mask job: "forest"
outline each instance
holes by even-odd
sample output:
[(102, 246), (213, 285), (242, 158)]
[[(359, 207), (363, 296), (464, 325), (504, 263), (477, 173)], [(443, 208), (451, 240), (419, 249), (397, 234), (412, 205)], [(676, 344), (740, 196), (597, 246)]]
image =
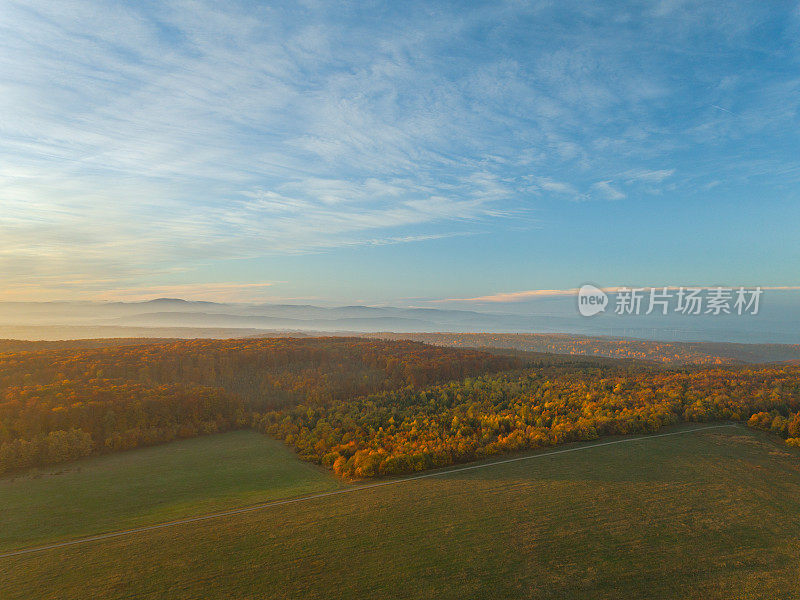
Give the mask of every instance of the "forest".
[(284, 441), (304, 459), (325, 466), (342, 477), (355, 479), (409, 473), (506, 453), (613, 435), (653, 432), (676, 423), (730, 420), (772, 432), (795, 446), (800, 446), (800, 366), (791, 364), (756, 366), (664, 366), (648, 362), (519, 352), (500, 353), (426, 345), (417, 341), (340, 338), (259, 338), (232, 340), (199, 340), (96, 347), (62, 348), (0, 353), (0, 473), (73, 460), (90, 454), (116, 451), (234, 429), (253, 428)]
[(765, 344), (709, 342), (686, 342), (619, 338), (604, 336), (588, 336), (573, 334), (514, 333), (372, 333), (365, 336), (386, 339), (406, 339), (444, 346), (512, 349), (536, 352), (645, 360), (672, 366), (688, 364), (717, 365), (800, 360), (800, 344)]
[(548, 365), (544, 360), (538, 365), (517, 371), (450, 382), (420, 390), (408, 388), (376, 394), (350, 402), (339, 402), (314, 407), (302, 405), (282, 411), (270, 411), (255, 418), (256, 427), (292, 445), (302, 458), (327, 466), (343, 477), (360, 478), (408, 473), (497, 455), (613, 435), (654, 433), (664, 426), (687, 422), (738, 421), (782, 436), (788, 445), (800, 446), (800, 366), (662, 369), (629, 365)]
[(253, 412), (280, 409), (298, 404), (323, 405), (402, 387), (420, 388), (439, 382), (520, 366), (520, 359), (474, 351), (439, 348), (418, 343), (344, 338), (206, 340), (0, 353), (0, 473), (35, 466), (63, 462), (93, 453), (133, 448), (203, 434), (251, 426)]

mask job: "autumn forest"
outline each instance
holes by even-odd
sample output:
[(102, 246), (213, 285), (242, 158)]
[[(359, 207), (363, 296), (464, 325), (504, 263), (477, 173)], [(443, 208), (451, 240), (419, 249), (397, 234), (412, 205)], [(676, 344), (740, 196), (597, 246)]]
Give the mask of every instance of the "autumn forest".
[(775, 433), (791, 445), (800, 445), (800, 366), (788, 363), (764, 365), (662, 365), (655, 362), (439, 347), (413, 341), (354, 338), (255, 338), (239, 340), (205, 340), (89, 345), (7, 348), (0, 355), (0, 474), (69, 461), (92, 454), (114, 452), (234, 429), (255, 429), (286, 442), (303, 459), (328, 467), (341, 477), (356, 479), (409, 473), (506, 453), (613, 435), (656, 432), (663, 426), (685, 422), (736, 421)]

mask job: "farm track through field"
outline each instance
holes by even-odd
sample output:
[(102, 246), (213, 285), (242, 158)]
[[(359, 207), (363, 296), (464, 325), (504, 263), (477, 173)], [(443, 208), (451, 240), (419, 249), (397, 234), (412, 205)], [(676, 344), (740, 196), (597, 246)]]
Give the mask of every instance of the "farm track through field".
[(422, 479), (445, 476), (450, 474), (487, 468), (503, 464), (530, 460), (601, 447), (692, 433), (722, 428), (740, 427), (733, 423), (698, 427), (665, 433), (618, 439), (587, 445), (578, 446), (534, 454), (440, 470), (432, 471), (412, 476), (366, 484), (303, 496), (266, 502), (254, 505), (192, 517), (183, 518), (155, 524), (95, 535), (1, 553), (0, 559), (23, 555), (110, 539), (192, 523), (238, 515), (283, 505), (300, 503), (332, 496), (356, 492), (374, 488), (400, 484)]

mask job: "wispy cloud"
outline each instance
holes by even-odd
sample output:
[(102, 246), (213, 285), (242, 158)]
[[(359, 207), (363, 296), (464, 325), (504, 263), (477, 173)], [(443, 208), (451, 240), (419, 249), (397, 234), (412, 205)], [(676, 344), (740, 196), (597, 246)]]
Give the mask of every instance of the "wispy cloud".
[[(500, 303), (513, 303), (540, 298), (563, 296), (573, 296), (578, 294), (579, 287), (562, 289), (546, 289), (528, 290), (513, 292), (502, 292), (483, 296), (460, 298), (453, 298), (425, 300), (425, 302), (436, 304), (457, 303), (493, 304)], [(691, 284), (683, 286), (669, 285), (644, 285), (606, 286), (601, 288), (604, 292), (613, 294), (622, 290), (639, 289), (659, 289), (676, 290), (689, 287), (708, 289), (716, 288), (720, 284), (706, 285)], [(785, 291), (800, 290), (800, 286), (764, 286), (746, 285), (745, 289), (753, 289), (758, 286), (762, 290)], [(730, 285), (730, 289), (738, 289), (741, 285)]]
[(537, 184), (542, 190), (574, 196), (578, 196), (579, 194), (576, 188), (570, 184), (563, 182), (555, 181), (549, 178), (541, 177), (536, 180)]
[(654, 170), (641, 169), (637, 170), (629, 171), (623, 175), (628, 183), (640, 182), (653, 183), (659, 183), (672, 176), (675, 174), (675, 169), (660, 169)]
[(529, 290), (514, 292), (506, 292), (468, 298), (453, 298), (430, 300), (427, 302), (435, 303), (510, 303), (543, 297), (568, 295), (577, 293), (578, 288), (572, 289), (553, 289)]
[(299, 3), (292, 6), (204, 2), (116, 3), (79, 0), (58, 3), (5, 1), (0, 28), (0, 162), (0, 270), (5, 284), (44, 288), (56, 277), (128, 283), (194, 270), (207, 280), (215, 275), (202, 271), (209, 262), (463, 237), (486, 231), (501, 235), (544, 204), (566, 200), (635, 200), (643, 194), (771, 175), (775, 185), (800, 178), (799, 160), (773, 149), (754, 160), (727, 143), (747, 138), (776, 140), (771, 149), (789, 147), (784, 136), (797, 125), (800, 79), (748, 63), (733, 76), (728, 65), (694, 57), (750, 47), (753, 29), (770, 16), (759, 3), (741, 3), (724, 11), (667, 0), (652, 6), (498, 2), (466, 11), (442, 4), (417, 3), (399, 9), (388, 3), (365, 8)]
[(601, 181), (595, 183), (592, 187), (609, 200), (618, 200), (626, 198), (626, 194), (613, 186), (611, 181)]

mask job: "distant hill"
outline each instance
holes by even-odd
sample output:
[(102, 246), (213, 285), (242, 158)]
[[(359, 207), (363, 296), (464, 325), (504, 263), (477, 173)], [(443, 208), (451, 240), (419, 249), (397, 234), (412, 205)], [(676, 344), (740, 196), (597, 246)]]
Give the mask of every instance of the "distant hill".
[(783, 362), (800, 360), (800, 345), (723, 343), (709, 342), (673, 342), (582, 336), (563, 334), (511, 334), (427, 333), (402, 334), (392, 333), (375, 333), (368, 336), (386, 339), (405, 339), (452, 347), (501, 348), (538, 352), (651, 360), (667, 364), (718, 364)]
[[(106, 337), (240, 337), (278, 332), (300, 332), (330, 334), (369, 333), (383, 331), (404, 334), (428, 333), (517, 334), (565, 334), (588, 337), (604, 336), (615, 339), (668, 340), (683, 344), (703, 342), (800, 344), (800, 317), (783, 305), (765, 305), (763, 312), (752, 318), (733, 315), (684, 317), (674, 316), (622, 316), (607, 314), (586, 318), (578, 315), (572, 298), (560, 297), (545, 303), (502, 307), (506, 312), (419, 307), (365, 306), (317, 306), (305, 304), (261, 304), (223, 303), (166, 298), (137, 302), (0, 302), (0, 338), (51, 339)], [(694, 352), (691, 346), (681, 346), (678, 355)], [(783, 350), (777, 349), (776, 360), (785, 360)], [(742, 360), (752, 360), (745, 349)], [(701, 353), (717, 355), (703, 347)]]

